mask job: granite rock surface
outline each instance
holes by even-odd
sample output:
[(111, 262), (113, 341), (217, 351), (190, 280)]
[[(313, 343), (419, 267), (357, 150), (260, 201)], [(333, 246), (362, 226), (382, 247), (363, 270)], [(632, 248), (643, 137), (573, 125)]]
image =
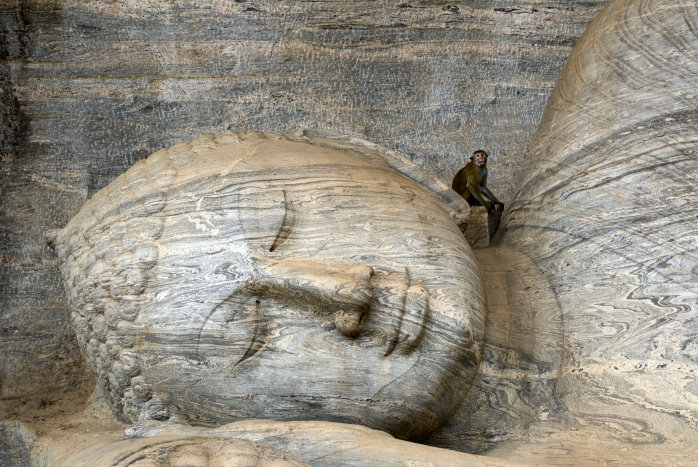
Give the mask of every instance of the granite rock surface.
[[(696, 24), (698, 23), (695, 3), (682, 0), (618, 0), (609, 5), (591, 24), (572, 53), (546, 108), (534, 147), (522, 142), (522, 155), (503, 171), (512, 175), (503, 226), (493, 246), (474, 252), (487, 305), (487, 327), (481, 365), (459, 410), (426, 442), (458, 451), (479, 452), (493, 457), (553, 465), (593, 464), (692, 465), (698, 462), (694, 447), (698, 443), (696, 376)], [(22, 13), (22, 27), (11, 21), (13, 35), (4, 36), (4, 47), (13, 54), (4, 71), (11, 79), (3, 82), (12, 136), (3, 140), (5, 154), (13, 155), (2, 201), (29, 219), (52, 219), (50, 226), (61, 227), (79, 209), (88, 194), (105, 185), (134, 162), (160, 147), (195, 136), (167, 117), (223, 108), (180, 99), (196, 87), (177, 87), (186, 76), (171, 73), (163, 97), (152, 99), (151, 107), (117, 106), (124, 99), (118, 84), (141, 77), (145, 97), (159, 81), (147, 81), (148, 71), (136, 77), (116, 76), (112, 94), (105, 94), (104, 77), (110, 73), (93, 61), (97, 33), (89, 35), (88, 21), (110, 11), (138, 24), (171, 19), (152, 34), (188, 27), (171, 20), (184, 19), (184, 24), (208, 24), (205, 18), (193, 21), (194, 10), (206, 16), (206, 9), (182, 9), (179, 3), (150, 16), (134, 2), (128, 7), (99, 4), (87, 14), (81, 6), (66, 2), (60, 15), (44, 10), (45, 16)], [(66, 341), (50, 381), (60, 386), (70, 385), (71, 364), (81, 362), (69, 340), (56, 338), (65, 325), (65, 305), (57, 302), (55, 261), (38, 246), (48, 223), (42, 220), (37, 228), (16, 220), (6, 255), (24, 274), (8, 274), (17, 299), (9, 304), (7, 316), (17, 316), (17, 322), (37, 323), (36, 314), (17, 312), (32, 308), (27, 303), (55, 303), (46, 315), (52, 331), (41, 334), (37, 325), (8, 331), (6, 340), (13, 344), (9, 367), (21, 367), (22, 360), (46, 374), (51, 358), (34, 358), (37, 355), (57, 355), (54, 343)], [(437, 136), (419, 147), (423, 129), (437, 128), (408, 112), (419, 131), (400, 133), (399, 143), (389, 138), (395, 120), (366, 104), (340, 107), (355, 119), (339, 119), (351, 128), (369, 128), (363, 136), (399, 150), (441, 176), (440, 153), (431, 150), (440, 144)], [(335, 28), (332, 23), (309, 41), (337, 54), (338, 43), (325, 39), (347, 34), (357, 40), (344, 54), (361, 51), (368, 61), (356, 61), (369, 83), (384, 81), (385, 95), (410, 88), (404, 82), (378, 79), (389, 66), (364, 67), (395, 45), (391, 42), (370, 49), (366, 45), (378, 30), (362, 29), (370, 14), (349, 28)], [(240, 120), (266, 130), (285, 130), (276, 118), (299, 123), (285, 111), (295, 102), (264, 93), (258, 119)], [(124, 48), (124, 63), (135, 55), (161, 58), (142, 66), (160, 66), (170, 74), (173, 62), (190, 49), (165, 48), (175, 36), (162, 35), (163, 53)], [(47, 46), (65, 21), (61, 37), (71, 44), (83, 41), (84, 55), (66, 52), (62, 70), (68, 75), (55, 81), (50, 64), (39, 57), (55, 57), (61, 45)], [(467, 23), (478, 30), (479, 21), (502, 13), (525, 30), (527, 21), (543, 17), (506, 2), (483, 10), (477, 21)], [(3, 428), (4, 444), (18, 460), (29, 450), (35, 439), (16, 425)], [(319, 48), (315, 53), (290, 54), (288, 64), (301, 60), (312, 77), (324, 62)], [(569, 50), (553, 28), (539, 27), (540, 38), (548, 38), (545, 50), (553, 55)], [(134, 139), (105, 137), (93, 131), (106, 121), (118, 129), (140, 129)], [(143, 128), (140, 111), (154, 111), (158, 127), (165, 129), (161, 145)], [(531, 123), (523, 101), (515, 130), (505, 128), (509, 135), (525, 134), (531, 139), (537, 117)], [(66, 172), (60, 163), (66, 154), (95, 154), (93, 167), (112, 167), (103, 171), (87, 170), (87, 161), (75, 155), (76, 166)], [(70, 106), (74, 92), (93, 100), (92, 115)], [(585, 24), (601, 3), (563, 14)], [(42, 283), (35, 262), (15, 258), (43, 258), (54, 271)], [(473, 89), (486, 89), (489, 82), (452, 68)], [(268, 76), (306, 76), (266, 66), (269, 62), (254, 61)], [(436, 12), (437, 2), (404, 3), (416, 12)], [(336, 87), (310, 86), (308, 97), (336, 94)], [(68, 114), (65, 123), (74, 133), (64, 132), (60, 139), (51, 123)], [(97, 72), (86, 80), (76, 70), (81, 63), (92, 63)], [(552, 88), (547, 74), (534, 72), (537, 89)], [(548, 15), (551, 8), (565, 9), (556, 2), (530, 4)], [(509, 76), (513, 69), (496, 57), (492, 68)], [(530, 35), (521, 37), (522, 49), (535, 54)], [(21, 386), (3, 382), (3, 392), (17, 394)], [(75, 440), (96, 436), (89, 429), (74, 432)], [(218, 129), (207, 117), (198, 120), (206, 129)], [(48, 169), (36, 156), (44, 151), (46, 161), (55, 161)], [(479, 40), (476, 32), (452, 44)], [(270, 51), (285, 46), (269, 37)], [(44, 100), (46, 90), (54, 90), (55, 100)], [(368, 108), (381, 118), (364, 119)], [(193, 60), (178, 62), (186, 73)], [(426, 62), (445, 56), (425, 53)], [(37, 283), (47, 291), (44, 295), (33, 292)], [(327, 126), (346, 134), (334, 120)], [(543, 90), (535, 102), (539, 104), (549, 95)], [(501, 29), (506, 40), (515, 27)], [(127, 152), (143, 143), (143, 153)], [(223, 52), (218, 63), (232, 64)], [(430, 93), (431, 99), (453, 93)], [(437, 5), (449, 16), (449, 5)], [(494, 129), (494, 119), (481, 119)], [(477, 10), (484, 2), (465, 6)], [(464, 12), (464, 3), (451, 4)]]
[(542, 272), (560, 307), (538, 307), (539, 320), (559, 323), (563, 332), (557, 344), (562, 357), (551, 410), (543, 410), (530, 423), (525, 440), (503, 444), (491, 454), (562, 463), (583, 458), (588, 463), (616, 462), (649, 465), (694, 465), (698, 460), (694, 447), (698, 439), (698, 393), (695, 381), (698, 370), (698, 182), (698, 142), (695, 135), (698, 124), (698, 36), (698, 6), (695, 2), (616, 0), (591, 23), (568, 60), (545, 110), (528, 172), (503, 222), (500, 245), (529, 257)]
[[(172, 465), (221, 466), (254, 465), (256, 460), (263, 465), (312, 465), (317, 467), (383, 465), (421, 467), (462, 465), (499, 467), (522, 465), (518, 462), (490, 458), (422, 445), (396, 439), (386, 433), (361, 426), (327, 422), (277, 422), (266, 420), (247, 420), (209, 429), (155, 422), (138, 423), (127, 430), (123, 441), (110, 443), (104, 442), (75, 453), (58, 461), (58, 466), (91, 465)], [(145, 464), (131, 464), (135, 459)]]
[(588, 23), (609, 0), (354, 1), (340, 2), (141, 0), (130, 1), (0, 0), (0, 210), (0, 302), (2, 306), (0, 344), (5, 351), (0, 364), (1, 395), (8, 401), (38, 404), (82, 383), (87, 374), (72, 330), (56, 257), (45, 244), (44, 235), (47, 229), (62, 228), (91, 196), (133, 165), (156, 151), (204, 134), (253, 129), (290, 134), (301, 128), (321, 128), (356, 136), (398, 151), (447, 183), (477, 147), (492, 153), (490, 187), (505, 203), (512, 198), (516, 168), (524, 166), (543, 108), (567, 56)]

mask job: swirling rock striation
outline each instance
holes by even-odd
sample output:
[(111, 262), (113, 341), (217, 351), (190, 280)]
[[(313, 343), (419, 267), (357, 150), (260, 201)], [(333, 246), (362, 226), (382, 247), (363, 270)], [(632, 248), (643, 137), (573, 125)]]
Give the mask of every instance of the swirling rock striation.
[(695, 2), (623, 0), (610, 4), (586, 30), (566, 65), (544, 113), (528, 173), (505, 222), (504, 244), (531, 257), (544, 272), (561, 306), (564, 337), (561, 347), (569, 359), (562, 369), (558, 392), (562, 406), (555, 441), (566, 440), (565, 456), (580, 456), (592, 442), (597, 446), (588, 459), (617, 459), (619, 445), (633, 445), (633, 454), (647, 463), (696, 460), (692, 447), (698, 437), (698, 385), (694, 384), (698, 361), (695, 332), (698, 325), (698, 204), (696, 194), (698, 166), (696, 130), (698, 123), (698, 55), (698, 6)]
[(145, 467), (178, 466), (214, 467), (266, 465), (276, 467), (307, 467), (312, 465), (287, 453), (262, 444), (247, 440), (197, 436), (188, 437), (176, 435), (124, 441), (107, 445), (99, 445), (84, 452), (79, 452), (57, 465), (66, 467), (78, 465), (108, 465), (116, 467)]

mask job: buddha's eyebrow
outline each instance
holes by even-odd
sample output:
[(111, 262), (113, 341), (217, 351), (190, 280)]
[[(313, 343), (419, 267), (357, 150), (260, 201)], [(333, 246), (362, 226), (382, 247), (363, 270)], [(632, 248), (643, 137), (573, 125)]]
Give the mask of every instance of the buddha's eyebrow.
[(294, 207), (288, 197), (286, 190), (282, 189), (284, 201), (284, 214), (282, 222), (274, 240), (268, 252), (273, 252), (282, 244), (287, 240), (295, 224), (296, 216), (295, 217), (296, 212)]

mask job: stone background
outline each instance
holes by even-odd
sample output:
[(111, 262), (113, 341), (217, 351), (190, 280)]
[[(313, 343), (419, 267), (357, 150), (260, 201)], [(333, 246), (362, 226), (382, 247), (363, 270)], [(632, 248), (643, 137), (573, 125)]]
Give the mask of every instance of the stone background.
[(474, 149), (483, 148), (492, 154), (490, 181), (493, 190), (506, 204), (512, 197), (549, 94), (578, 37), (607, 0), (339, 1), (118, 1), (0, 1), (0, 295), (1, 310), (0, 333), (0, 397), (4, 400), (22, 400), (34, 406), (50, 403), (50, 396), (86, 380), (86, 373), (71, 331), (55, 254), (44, 244), (45, 231), (65, 225), (86, 199), (132, 165), (154, 151), (204, 133), (251, 129), (290, 132), (303, 128), (323, 128), (364, 138), (402, 153), (448, 182)]

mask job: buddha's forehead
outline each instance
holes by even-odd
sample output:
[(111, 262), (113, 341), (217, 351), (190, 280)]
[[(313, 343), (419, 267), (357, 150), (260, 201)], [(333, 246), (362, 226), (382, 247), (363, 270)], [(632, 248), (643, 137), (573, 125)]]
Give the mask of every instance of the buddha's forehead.
[(378, 185), (389, 183), (402, 184), (406, 183), (423, 191), (422, 187), (390, 167), (383, 166), (356, 156), (348, 152), (322, 148), (296, 143), (290, 147), (284, 146), (267, 151), (260, 150), (239, 160), (232, 160), (233, 168), (230, 172), (234, 179), (243, 182), (259, 185), (264, 188), (268, 182), (277, 185), (286, 185), (287, 189), (291, 189), (301, 183), (312, 183), (312, 189), (323, 189), (332, 184), (332, 180), (349, 180), (355, 184), (363, 186)]
[(346, 155), (340, 159), (328, 157), (291, 157), (282, 164), (275, 163), (285, 155), (273, 154), (239, 164), (235, 173), (228, 176), (224, 187), (218, 192), (229, 198), (229, 211), (234, 212), (238, 222), (230, 227), (239, 229), (247, 241), (260, 248), (269, 247), (279, 234), (285, 236), (285, 243), (278, 248), (278, 252), (317, 248), (338, 254), (347, 249), (368, 251), (380, 251), (389, 256), (391, 251), (409, 244), (413, 254), (421, 254), (429, 242), (450, 237), (462, 248), (462, 238), (451, 217), (431, 194), (417, 183), (388, 168), (378, 166), (366, 161)]
[[(317, 213), (337, 219), (354, 216), (358, 210), (370, 216), (373, 210), (395, 211), (398, 205), (410, 205), (403, 214), (417, 215), (421, 208), (429, 207), (443, 211), (436, 200), (423, 188), (413, 181), (392, 170), (355, 158), (346, 157), (340, 160), (330, 161), (314, 160), (308, 161), (298, 160), (296, 165), (256, 167), (252, 170), (238, 171), (228, 179), (229, 183), (223, 191), (237, 194), (235, 209), (241, 209), (246, 214), (254, 215), (257, 207), (266, 208), (281, 205), (307, 216)], [(400, 214), (396, 212), (390, 217)]]

